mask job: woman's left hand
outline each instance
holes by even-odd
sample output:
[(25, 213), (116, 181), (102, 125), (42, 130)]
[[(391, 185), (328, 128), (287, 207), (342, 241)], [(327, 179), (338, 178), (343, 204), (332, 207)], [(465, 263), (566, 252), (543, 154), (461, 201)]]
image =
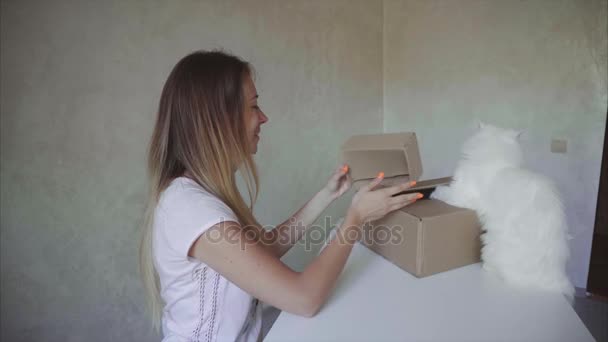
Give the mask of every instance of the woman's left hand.
[(326, 192), (332, 201), (338, 198), (350, 189), (352, 181), (349, 172), (349, 166), (345, 164), (338, 167), (334, 172), (330, 178), (327, 184), (323, 190)]

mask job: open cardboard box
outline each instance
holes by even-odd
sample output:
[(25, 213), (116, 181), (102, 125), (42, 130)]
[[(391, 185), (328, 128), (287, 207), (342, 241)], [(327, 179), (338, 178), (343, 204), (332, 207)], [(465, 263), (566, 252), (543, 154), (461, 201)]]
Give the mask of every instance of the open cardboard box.
[(361, 135), (351, 137), (345, 142), (342, 148), (343, 161), (348, 164), (353, 180), (353, 186), (357, 189), (373, 180), (379, 172), (384, 172), (385, 178), (380, 186), (387, 186), (410, 181), (417, 181), (417, 185), (406, 192), (420, 192), (425, 196), (413, 204), (389, 214), (383, 218), (365, 225), (361, 243), (401, 268), (418, 277), (423, 277), (481, 261), (480, 260), (480, 225), (475, 212), (471, 210), (452, 206), (440, 201), (429, 198), (436, 186), (450, 183), (451, 177), (419, 181), (423, 170), (415, 133), (391, 133), (389, 134)]

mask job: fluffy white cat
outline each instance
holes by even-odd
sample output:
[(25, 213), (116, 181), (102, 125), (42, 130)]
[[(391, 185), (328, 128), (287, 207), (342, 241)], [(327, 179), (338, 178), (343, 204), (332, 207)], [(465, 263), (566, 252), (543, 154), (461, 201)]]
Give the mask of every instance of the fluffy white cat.
[(572, 299), (574, 289), (565, 272), (567, 260), (569, 256), (567, 227), (563, 207), (556, 188), (548, 178), (523, 168), (522, 150), (518, 140), (520, 132), (498, 128), (490, 125), (479, 123), (479, 130), (465, 142), (462, 149), (462, 158), (455, 171), (452, 183), (448, 186), (439, 186), (431, 196), (455, 206), (473, 209), (478, 213), (484, 232), (481, 237), (483, 245), (482, 252), (483, 268), (489, 271), (495, 272), (509, 283), (516, 285), (563, 293), (568, 299)]

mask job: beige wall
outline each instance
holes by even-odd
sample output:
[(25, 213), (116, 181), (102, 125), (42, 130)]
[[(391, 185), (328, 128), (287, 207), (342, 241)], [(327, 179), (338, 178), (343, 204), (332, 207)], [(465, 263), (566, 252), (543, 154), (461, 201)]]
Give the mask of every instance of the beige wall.
[[(1, 339), (9, 341), (145, 341), (154, 340), (142, 315), (143, 299), (136, 266), (137, 229), (145, 194), (145, 153), (161, 88), (169, 72), (178, 59), (194, 49), (224, 48), (249, 60), (256, 67), (260, 102), (271, 121), (264, 127), (258, 157), (262, 187), (256, 213), (263, 224), (277, 223), (300, 205), (321, 186), (335, 165), (339, 144), (353, 132), (379, 132), (382, 128), (382, 2), (369, 0), (257, 1), (19, 1), (2, 1), (1, 10), (1, 212), (1, 264), (2, 268)], [(297, 251), (289, 262), (298, 269), (307, 260)], [(335, 213), (345, 206), (344, 201), (329, 211)]]
[[(475, 118), (506, 127), (525, 129), (523, 145), (530, 167), (551, 177), (563, 193), (568, 220), (573, 237), (571, 244), (573, 255), (567, 271), (577, 287), (586, 287), (590, 248), (594, 220), (606, 114), (607, 41), (606, 34), (607, 2), (603, 0), (558, 1), (554, 0), (516, 1), (492, 0), (422, 1), (416, 0), (385, 0), (384, 6), (384, 127), (386, 131), (417, 131), (426, 178), (450, 175), (456, 164), (460, 145), (472, 130)], [(550, 153), (551, 138), (567, 139), (568, 154)]]

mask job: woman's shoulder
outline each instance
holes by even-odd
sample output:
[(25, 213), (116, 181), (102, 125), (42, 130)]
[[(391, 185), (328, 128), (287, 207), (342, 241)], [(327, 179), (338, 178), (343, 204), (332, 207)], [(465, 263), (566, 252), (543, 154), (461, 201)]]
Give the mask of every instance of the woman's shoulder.
[(220, 201), (217, 197), (210, 193), (193, 180), (186, 177), (178, 177), (173, 179), (167, 187), (161, 194), (159, 201), (159, 205), (166, 207), (174, 205), (182, 205), (194, 202), (205, 201)]
[(216, 196), (205, 189), (193, 180), (186, 177), (177, 177), (171, 181), (169, 185), (162, 193), (159, 199), (158, 207), (167, 215), (177, 214), (181, 216), (193, 211), (200, 212), (218, 211), (232, 214), (232, 210)]
[(178, 257), (186, 257), (194, 241), (209, 228), (223, 221), (238, 221), (232, 210), (218, 198), (190, 179), (183, 177), (178, 177), (172, 181), (162, 193), (156, 209), (155, 228), (159, 243), (164, 243), (177, 253)]

